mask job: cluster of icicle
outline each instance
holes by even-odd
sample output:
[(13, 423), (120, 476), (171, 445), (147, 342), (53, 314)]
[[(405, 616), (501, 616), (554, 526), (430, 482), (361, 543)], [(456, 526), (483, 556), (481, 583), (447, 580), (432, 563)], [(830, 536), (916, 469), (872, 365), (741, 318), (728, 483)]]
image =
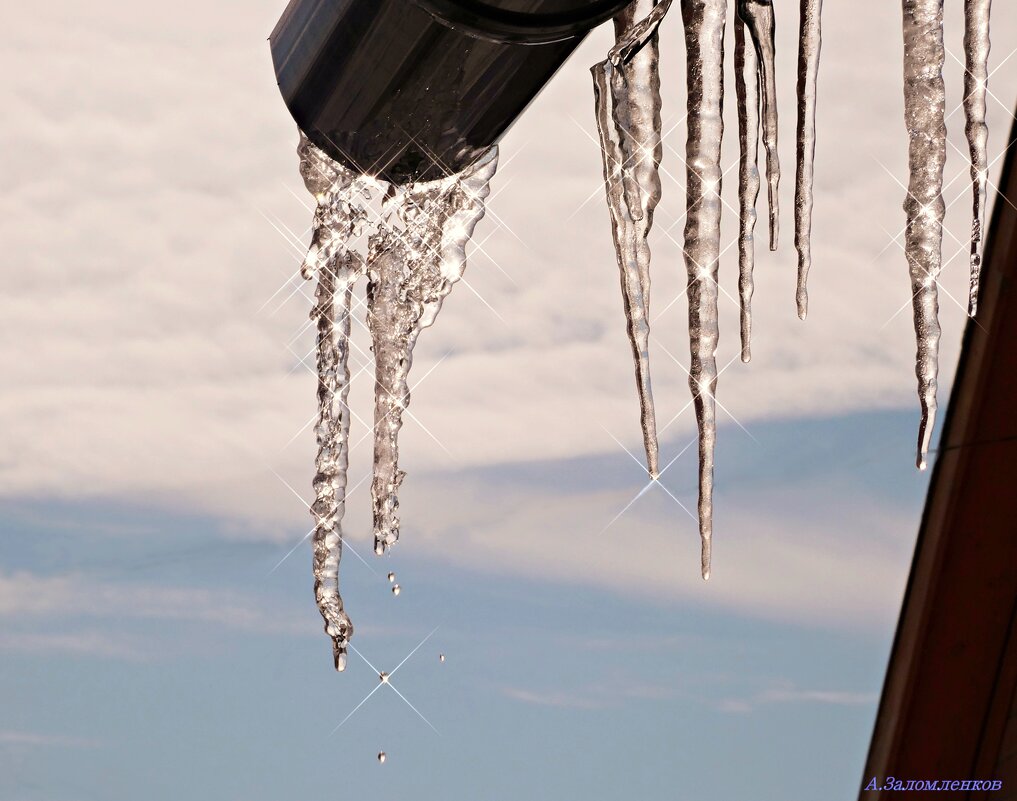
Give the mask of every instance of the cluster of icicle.
[[(355, 174), (327, 156), (301, 133), (298, 149), (301, 176), (316, 201), (311, 243), (300, 272), (305, 279), (317, 279), (312, 319), (317, 323), (318, 416), (316, 472), (313, 482), (313, 568), (316, 601), (332, 644), (336, 670), (344, 671), (353, 628), (339, 593), (339, 566), (343, 544), (342, 521), (345, 509), (350, 428), (348, 356), (354, 283), (362, 276), (367, 276), (367, 319), (375, 360), (374, 472), (372, 487), (375, 552), (382, 555), (399, 539), (398, 490), (404, 475), (398, 464), (398, 434), (409, 399), (408, 379), (414, 345), (421, 330), (433, 324), (442, 303), (466, 268), (465, 248), (484, 213), (484, 204), (497, 163), (496, 146), (462, 173), (428, 183), (385, 186), (373, 177)], [(371, 200), (383, 193), (382, 209), (369, 235), (366, 256), (356, 252), (353, 242), (365, 232), (371, 215)]]
[[(615, 18), (616, 43), (606, 60), (592, 67), (597, 122), (602, 146), (605, 183), (636, 377), (648, 470), (652, 479), (659, 479), (659, 458), (649, 364), (650, 233), (654, 210), (660, 200), (661, 110), (657, 31), (673, 0), (635, 0)], [(709, 578), (711, 567), (712, 507), (716, 413), (718, 314), (723, 118), (723, 71), (727, 0), (679, 0), (686, 44), (688, 131), (686, 154), (687, 217), (684, 231), (691, 359), (689, 377), (699, 437), (699, 519), (702, 577)], [(908, 220), (906, 250), (911, 273), (918, 349), (916, 363), (922, 409), (918, 463), (924, 469), (934, 417), (939, 333), (936, 282), (941, 262), (942, 173), (945, 150), (942, 21), (943, 0), (902, 0), (904, 13), (906, 122), (910, 140), (910, 185), (905, 208)], [(779, 165), (777, 143), (777, 97), (775, 67), (775, 20), (772, 0), (735, 0), (735, 72), (740, 151), (738, 244), (741, 360), (749, 362), (756, 203), (761, 183), (758, 161), (760, 136), (764, 145), (769, 212), (769, 248), (777, 249)], [(807, 316), (817, 84), (820, 51), (822, 0), (801, 0), (799, 23), (795, 205), (795, 246), (798, 254), (796, 300), (798, 317)], [(985, 108), (990, 0), (966, 0), (966, 66), (965, 105), (974, 192), (974, 223), (972, 228), (970, 314), (975, 314), (986, 194), (986, 147)]]

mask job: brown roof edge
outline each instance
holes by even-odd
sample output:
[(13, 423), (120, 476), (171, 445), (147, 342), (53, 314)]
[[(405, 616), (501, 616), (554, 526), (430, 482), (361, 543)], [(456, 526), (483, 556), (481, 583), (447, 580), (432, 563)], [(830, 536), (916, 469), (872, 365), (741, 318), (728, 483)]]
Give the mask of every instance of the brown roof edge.
[[(900, 792), (864, 791), (873, 776), (881, 787), (889, 775), (905, 781), (996, 779), (1004, 728), (1010, 719), (1017, 675), (1017, 634), (1012, 634), (1017, 606), (1017, 148), (1008, 147), (986, 243), (978, 318), (967, 323), (961, 354), (930, 485), (861, 786), (860, 799), (903, 798)], [(965, 791), (950, 796), (985, 797), (985, 793)], [(1008, 144), (1017, 140), (1016, 120)]]

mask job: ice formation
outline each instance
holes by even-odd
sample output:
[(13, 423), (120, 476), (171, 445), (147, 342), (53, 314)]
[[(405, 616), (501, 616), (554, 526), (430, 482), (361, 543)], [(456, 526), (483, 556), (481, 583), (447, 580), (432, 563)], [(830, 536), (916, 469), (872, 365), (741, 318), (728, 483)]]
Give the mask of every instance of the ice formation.
[(735, 23), (735, 76), (739, 131), (739, 283), (741, 358), (746, 364), (751, 358), (751, 301), (753, 293), (754, 246), (754, 231), (757, 218), (756, 207), (760, 185), (760, 176), (758, 167), (759, 106), (758, 69), (754, 46), (746, 42), (744, 24), (738, 19)]
[(942, 226), (945, 210), (942, 194), (943, 174), (946, 155), (945, 90), (942, 72), (945, 56), (943, 37), (943, 0), (903, 0), (905, 121), (909, 137), (909, 184), (904, 206), (907, 217), (905, 248), (911, 279), (913, 314), (917, 340), (916, 370), (921, 408), (917, 462), (920, 469), (925, 468), (937, 407), (938, 354), (941, 331), (938, 319), (938, 278), (941, 267)]
[[(615, 18), (616, 42), (607, 60), (592, 68), (606, 187), (641, 404), (644, 440), (651, 476), (657, 477), (657, 453), (648, 359), (649, 250), (646, 239), (659, 194), (660, 110), (657, 28), (671, 3), (637, 0)], [(723, 60), (727, 0), (680, 0), (687, 52), (687, 214), (683, 255), (687, 267), (691, 363), (689, 374), (699, 437), (699, 521), (703, 577), (710, 576), (718, 327), (718, 263), (720, 251), (721, 176), (720, 149), (723, 132)], [(909, 182), (905, 249), (911, 278), (917, 346), (916, 366), (922, 415), (919, 432), (918, 465), (924, 469), (935, 420), (939, 337), (937, 280), (941, 267), (943, 205), (942, 184), (945, 157), (943, 0), (903, 0), (905, 112), (909, 141)], [(734, 59), (739, 132), (739, 224), (738, 243), (741, 358), (747, 363), (751, 357), (754, 234), (760, 179), (758, 163), (760, 135), (765, 148), (771, 249), (777, 249), (779, 174), (773, 0), (736, 0)], [(810, 268), (818, 68), (820, 59), (822, 0), (800, 0), (797, 100), (795, 211), (795, 245), (798, 257), (796, 304), (799, 317), (805, 319), (808, 309), (807, 281)], [(969, 314), (976, 312), (984, 223), (987, 177), (985, 110), (988, 74), (990, 0), (965, 0), (965, 109), (973, 191)]]
[(340, 596), (338, 572), (342, 549), (342, 520), (345, 510), (350, 414), (347, 402), (350, 375), (348, 365), (352, 287), (363, 266), (362, 260), (346, 246), (366, 219), (364, 181), (329, 159), (302, 134), (298, 148), (301, 176), (317, 202), (312, 228), (311, 245), (300, 271), (305, 279), (318, 279), (311, 316), (317, 326), (318, 420), (315, 428), (318, 447), (313, 485), (315, 498), (310, 509), (314, 520), (313, 543), (314, 588), (317, 604), (324, 620), (325, 630), (332, 640), (335, 668), (345, 670), (348, 642), (354, 631)]
[[(313, 544), (316, 599), (332, 642), (336, 669), (343, 670), (353, 629), (338, 590), (350, 423), (348, 358), (353, 287), (366, 274), (368, 319), (376, 365), (372, 500), (376, 552), (383, 555), (400, 536), (398, 491), (404, 476), (398, 465), (398, 435), (409, 400), (408, 378), (416, 338), (434, 321), (443, 301), (465, 270), (467, 244), (481, 217), (498, 158), (495, 146), (464, 172), (427, 183), (383, 186), (378, 180), (348, 171), (300, 135), (301, 176), (317, 201), (311, 243), (301, 273), (317, 280), (313, 317), (317, 326), (318, 411)], [(661, 115), (657, 30), (672, 0), (635, 0), (615, 18), (616, 43), (605, 60), (592, 68), (606, 189), (640, 405), (641, 426), (650, 476), (660, 473), (649, 363), (650, 231), (660, 195)], [(698, 431), (699, 479), (698, 513), (704, 578), (710, 578), (716, 408), (723, 115), (723, 65), (727, 0), (680, 0), (687, 56), (686, 223), (684, 249), (689, 310), (690, 384)], [(942, 265), (943, 173), (946, 151), (943, 24), (943, 0), (903, 0), (905, 120), (909, 138), (909, 177), (905, 250), (910, 273), (917, 344), (916, 368), (922, 412), (918, 448), (918, 466), (924, 469), (935, 419), (939, 338), (937, 279)], [(771, 250), (776, 248), (778, 235), (777, 108), (773, 0), (735, 0), (735, 71), (739, 132), (739, 298), (742, 361), (751, 359), (751, 307), (760, 137), (765, 149)], [(822, 0), (800, 0), (796, 139), (795, 242), (798, 258), (796, 300), (800, 318), (807, 314), (816, 105)], [(965, 0), (965, 110), (973, 192), (969, 313), (976, 313), (987, 183), (985, 118), (990, 0)], [(369, 201), (383, 193), (382, 206), (362, 257), (353, 246), (371, 214)], [(390, 572), (393, 595), (401, 590)]]
[[(464, 172), (428, 183), (387, 188), (382, 213), (369, 239), (367, 259), (353, 249), (370, 216), (370, 202), (383, 188), (376, 179), (351, 172), (321, 151), (302, 132), (298, 149), (301, 176), (316, 200), (310, 247), (300, 271), (305, 279), (318, 279), (312, 316), (317, 326), (318, 419), (316, 429), (318, 449), (314, 482), (313, 572), (316, 601), (332, 643), (336, 670), (344, 671), (353, 628), (339, 592), (339, 568), (342, 552), (342, 519), (345, 511), (350, 425), (348, 356), (354, 283), (365, 273), (368, 277), (368, 320), (376, 363), (376, 394), (373, 498), (376, 552), (382, 553), (398, 539), (399, 525), (397, 492), (404, 474), (398, 467), (398, 433), (409, 399), (408, 378), (414, 344), (421, 330), (433, 323), (442, 303), (466, 267), (465, 247), (484, 212), (484, 203), (497, 162), (497, 148), (493, 148)], [(393, 595), (401, 591), (390, 572)]]
[(822, 0), (801, 0), (800, 13), (797, 88), (797, 111), (795, 209), (795, 244), (798, 255), (796, 301), (799, 319), (805, 320), (808, 309), (807, 279), (811, 264), (811, 226), (812, 218), (817, 84), (821, 45), (821, 22)]
[(722, 172), (720, 163), (723, 128), (723, 64), (726, 0), (683, 0), (681, 6), (687, 53), (687, 84), (688, 136), (686, 150), (687, 211), (684, 254), (688, 282), (689, 330), (691, 358), (688, 381), (693, 395), (699, 440), (699, 487), (698, 512), (701, 541), (701, 568), (703, 579), (709, 579), (711, 569), (712, 505), (716, 416), (715, 394), (717, 383), (716, 353), (719, 335), (718, 316), (718, 272), (720, 248), (721, 188)]
[(966, 122), (966, 135), (969, 144), (973, 190), (973, 215), (970, 260), (970, 277), (968, 310), (970, 316), (976, 316), (981, 268), (987, 184), (987, 127), (985, 122), (988, 73), (990, 0), (965, 0), (965, 27), (964, 38), (965, 60), (964, 103)]
[(495, 146), (463, 173), (430, 182), (389, 187), (376, 233), (370, 236), (368, 258), (368, 319), (376, 365), (376, 397), (374, 427), (374, 474), (372, 486), (375, 552), (383, 555), (399, 537), (398, 490), (405, 474), (398, 467), (398, 434), (409, 399), (408, 377), (414, 344), (421, 330), (432, 324), (452, 286), (462, 277), (466, 264), (465, 248), (484, 213), (484, 203), (497, 163), (497, 150)]
[(670, 4), (670, 0), (657, 5), (655, 0), (636, 0), (615, 18), (617, 44), (606, 60), (592, 68), (595, 92), (597, 123), (602, 149), (606, 190), (620, 275), (627, 330), (634, 358), (641, 424), (648, 471), (653, 479), (659, 472), (656, 426), (651, 384), (648, 347), (649, 343), (650, 250), (648, 240), (655, 208), (661, 197), (659, 166), (662, 154), (661, 129), (661, 105), (656, 28)]
[(775, 21), (772, 0), (737, 0), (737, 15), (749, 31), (756, 54), (759, 91), (761, 102), (761, 126), (763, 142), (766, 152), (766, 172), (768, 191), (769, 221), (769, 247), (772, 252), (777, 249), (779, 230), (779, 212), (778, 191), (780, 175), (777, 134), (778, 124), (775, 66)]

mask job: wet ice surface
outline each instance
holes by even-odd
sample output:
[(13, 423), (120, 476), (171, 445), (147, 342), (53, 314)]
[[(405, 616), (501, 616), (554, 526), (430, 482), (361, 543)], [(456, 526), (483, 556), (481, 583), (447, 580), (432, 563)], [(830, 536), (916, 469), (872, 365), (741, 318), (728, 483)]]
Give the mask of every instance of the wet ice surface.
[(310, 510), (314, 521), (313, 541), (313, 569), (315, 597), (327, 633), (332, 640), (335, 669), (345, 670), (348, 644), (353, 630), (339, 591), (339, 567), (342, 551), (342, 519), (344, 515), (347, 479), (350, 414), (347, 403), (350, 375), (348, 364), (352, 286), (364, 267), (362, 260), (345, 246), (361, 228), (367, 213), (362, 203), (366, 187), (362, 180), (330, 160), (301, 134), (298, 150), (301, 176), (316, 200), (310, 247), (300, 271), (305, 279), (318, 279), (311, 316), (317, 327), (316, 347), (318, 416), (315, 430), (318, 448), (313, 486), (315, 497)]
[(701, 543), (701, 569), (704, 580), (710, 577), (713, 509), (713, 479), (716, 432), (716, 406), (714, 397), (717, 384), (716, 353), (719, 335), (718, 316), (718, 267), (720, 247), (721, 189), (722, 172), (720, 162), (723, 131), (723, 64), (726, 0), (685, 0), (681, 6), (687, 53), (687, 85), (688, 135), (686, 151), (687, 212), (684, 255), (688, 281), (689, 331), (691, 356), (689, 382), (693, 397), (699, 440), (699, 487), (698, 512)]
[[(368, 275), (368, 321), (376, 362), (373, 499), (375, 551), (382, 555), (398, 540), (400, 526), (398, 491), (404, 475), (398, 464), (398, 435), (409, 400), (408, 378), (416, 337), (435, 320), (443, 300), (465, 269), (465, 247), (481, 217), (498, 156), (495, 147), (464, 173), (434, 182), (387, 187), (380, 219), (370, 235), (365, 259), (348, 248), (367, 218), (363, 200), (382, 189), (376, 181), (347, 172), (301, 138), (301, 173), (317, 201), (312, 242), (301, 273), (318, 281), (313, 315), (318, 327), (319, 425), (313, 512), (316, 597), (341, 670), (352, 629), (339, 595), (338, 568), (341, 552), (349, 427), (347, 359), (352, 286), (360, 275)], [(657, 29), (671, 1), (637, 0), (616, 18), (616, 43), (606, 60), (592, 68), (606, 189), (640, 404), (640, 417), (649, 475), (658, 477), (659, 463), (649, 361), (650, 230), (660, 195), (661, 132)], [(699, 441), (699, 525), (704, 579), (710, 576), (717, 370), (722, 114), (726, 0), (681, 0), (687, 59), (688, 119), (685, 247), (691, 361), (689, 371)], [(918, 465), (924, 468), (935, 419), (939, 337), (937, 280), (941, 265), (945, 146), (942, 0), (904, 0), (905, 114), (909, 140), (906, 251), (911, 280), (917, 345), (916, 368), (922, 412), (918, 451)], [(759, 187), (759, 141), (764, 142), (770, 211), (771, 248), (776, 247), (778, 163), (773, 4), (767, 0), (737, 0), (735, 22), (735, 68), (739, 129), (739, 293), (742, 360), (750, 360), (753, 242)], [(817, 75), (819, 62), (821, 0), (802, 0), (798, 62), (795, 215), (795, 244), (798, 255), (797, 306), (803, 320), (807, 312)], [(976, 309), (986, 193), (985, 113), (989, 1), (965, 0), (965, 107), (973, 189), (970, 312)]]
[(758, 89), (761, 100), (761, 126), (763, 142), (766, 152), (766, 170), (769, 212), (769, 247), (771, 251), (776, 250), (779, 236), (779, 208), (778, 193), (780, 174), (778, 151), (778, 124), (775, 53), (775, 21), (772, 0), (737, 0), (737, 14), (748, 30), (754, 47), (757, 61)]
[(988, 131), (985, 122), (988, 73), (990, 0), (965, 0), (965, 28), (964, 37), (965, 59), (964, 104), (966, 123), (965, 130), (969, 145), (973, 191), (973, 210), (968, 311), (971, 316), (976, 316), (982, 257), (987, 179), (987, 139)]
[[(593, 67), (598, 128), (603, 152), (605, 181), (640, 398), (643, 435), (651, 476), (657, 477), (657, 448), (650, 383), (648, 345), (649, 252), (646, 241), (653, 208), (659, 198), (660, 96), (656, 74), (658, 55), (657, 29), (670, 3), (638, 0), (615, 19), (617, 41), (607, 60)], [(699, 439), (699, 515), (703, 577), (709, 577), (712, 530), (713, 453), (716, 436), (715, 394), (717, 382), (716, 351), (719, 333), (717, 286), (720, 237), (724, 28), (727, 0), (680, 0), (686, 42), (688, 91), (687, 196), (684, 254), (688, 276), (690, 375)], [(905, 248), (911, 279), (917, 347), (916, 366), (922, 412), (917, 464), (924, 469), (935, 420), (939, 338), (937, 280), (942, 264), (942, 180), (945, 155), (942, 0), (903, 0), (905, 48), (905, 110), (909, 142), (909, 192), (905, 207), (908, 222)], [(735, 74), (739, 131), (738, 244), (741, 359), (747, 363), (751, 357), (754, 234), (760, 178), (758, 162), (760, 136), (765, 149), (771, 251), (777, 247), (779, 174), (774, 37), (775, 26), (773, 0), (737, 0), (735, 19)], [(800, 0), (796, 130), (795, 245), (798, 257), (796, 291), (797, 316), (805, 320), (808, 310), (807, 282), (812, 260), (811, 243), (818, 70), (820, 61), (822, 0)], [(990, 0), (965, 0), (965, 109), (973, 191), (969, 313), (976, 312), (984, 223), (987, 169), (985, 117)]]
[[(336, 670), (345, 670), (348, 644), (354, 630), (338, 590), (349, 451), (350, 411), (347, 404), (350, 376), (348, 365), (352, 294), (356, 280), (368, 275), (368, 322), (376, 361), (374, 471), (372, 487), (376, 552), (383, 553), (399, 538), (398, 490), (404, 475), (398, 465), (398, 434), (409, 399), (408, 378), (416, 336), (435, 321), (443, 300), (465, 271), (467, 243), (484, 212), (484, 204), (497, 163), (497, 147), (490, 150), (466, 171), (434, 182), (384, 188), (373, 178), (354, 174), (327, 156), (302, 134), (298, 148), (301, 176), (316, 200), (311, 243), (300, 274), (318, 282), (311, 316), (317, 327), (318, 414), (316, 472), (313, 483), (313, 569), (316, 601), (332, 643)], [(382, 213), (370, 235), (366, 259), (353, 249), (367, 222), (370, 199), (385, 190)], [(401, 592), (393, 573), (388, 574), (394, 596)]]
[(925, 469), (937, 408), (938, 351), (941, 331), (938, 319), (938, 278), (942, 264), (942, 225), (945, 209), (942, 193), (944, 167), (946, 155), (945, 90), (942, 72), (945, 56), (943, 37), (943, 0), (903, 0), (905, 120), (909, 138), (909, 184), (904, 206), (907, 218), (905, 249), (911, 280), (913, 314), (917, 341), (916, 370), (921, 411), (917, 461), (919, 468)]
[(760, 176), (758, 168), (759, 114), (758, 68), (754, 47), (746, 41), (744, 22), (735, 20), (735, 74), (739, 132), (739, 289), (741, 360), (747, 363), (751, 358), (751, 302), (753, 291), (754, 249), (754, 231), (757, 218), (756, 207), (760, 186)]
[(805, 320), (808, 309), (807, 279), (811, 264), (811, 228), (813, 201), (814, 157), (816, 134), (816, 122), (817, 84), (821, 45), (821, 22), (822, 0), (801, 0), (800, 13), (797, 87), (796, 168), (795, 205), (795, 244), (798, 255), (798, 267), (796, 301), (799, 319)]
[(404, 476), (398, 465), (398, 434), (409, 399), (408, 379), (414, 345), (420, 332), (434, 322), (444, 299), (463, 274), (466, 264), (465, 248), (484, 213), (484, 204), (497, 164), (496, 146), (464, 173), (437, 181), (389, 188), (377, 229), (370, 239), (368, 259), (368, 319), (376, 365), (376, 390), (374, 432), (374, 476), (372, 484), (375, 552), (383, 555), (399, 537), (398, 490)]
[(592, 68), (594, 82), (597, 124), (602, 148), (605, 184), (620, 275), (626, 326), (634, 359), (641, 426), (649, 475), (655, 479), (659, 472), (657, 435), (649, 365), (649, 337), (650, 251), (648, 241), (654, 210), (662, 195), (659, 168), (662, 153), (661, 134), (661, 105), (656, 28), (670, 4), (670, 0), (657, 6), (652, 0), (637, 0), (615, 19), (617, 43), (608, 59)]

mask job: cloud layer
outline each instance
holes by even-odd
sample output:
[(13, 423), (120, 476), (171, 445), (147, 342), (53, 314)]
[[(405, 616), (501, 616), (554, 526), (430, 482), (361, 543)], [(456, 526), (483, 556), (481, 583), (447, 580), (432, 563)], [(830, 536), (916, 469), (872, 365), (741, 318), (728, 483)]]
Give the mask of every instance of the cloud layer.
[[(309, 520), (301, 508), (312, 470), (314, 382), (308, 368), (312, 336), (306, 324), (310, 290), (294, 276), (310, 216), (296, 170), (296, 133), (276, 90), (265, 38), (279, 9), (279, 2), (182, 3), (130, 10), (108, 0), (87, 5), (62, 0), (28, 10), (10, 22), (0, 66), (8, 76), (0, 134), (0, 235), (5, 286), (1, 298), (0, 494), (7, 497), (106, 498), (217, 515), (241, 536), (286, 537)], [(464, 476), (451, 488), (447, 476), (483, 466), (620, 453), (615, 439), (637, 449), (636, 405), (594, 135), (589, 66), (609, 44), (604, 29), (594, 34), (505, 139), (489, 217), (481, 226), (466, 278), (419, 344), (411, 422), (403, 430), (408, 495), (432, 553), (453, 561), (485, 562), (666, 595), (692, 596), (692, 587), (656, 562), (588, 550), (578, 564), (568, 541), (547, 539), (541, 521), (591, 532), (627, 501), (626, 490), (603, 489), (586, 497), (547, 487), (524, 498), (515, 489)], [(737, 305), (722, 301), (721, 417), (751, 428), (769, 419), (915, 405), (909, 292), (900, 240), (906, 138), (902, 121), (898, 11), (882, 1), (829, 5), (821, 71), (811, 314), (806, 325), (795, 319), (790, 217), (779, 254), (757, 253), (754, 362), (737, 363)], [(894, 532), (914, 529), (890, 507), (863, 512), (872, 548), (859, 552), (836, 523), (807, 538), (816, 521), (790, 521), (773, 495), (764, 514), (725, 521), (739, 551), (724, 556), (721, 604), (757, 607), (761, 614), (843, 617), (841, 598), (857, 600), (848, 618), (874, 614), (892, 599), (862, 592), (858, 582)], [(677, 13), (662, 29), (667, 138), (665, 192), (654, 237), (653, 361), (663, 439), (680, 449), (693, 431), (685, 374), (687, 355), (680, 241), (683, 215), (683, 50)], [(965, 298), (967, 188), (961, 113), (952, 113), (946, 291)], [(1002, 150), (1017, 78), (1016, 8), (996, 4), (991, 156)], [(795, 24), (779, 25), (783, 209), (791, 207)], [(356, 330), (354, 411), (368, 418), (371, 386), (365, 331)], [(944, 373), (950, 377), (964, 312), (944, 294)], [(353, 466), (363, 474), (371, 446), (358, 422)], [(949, 109), (959, 106), (961, 66), (948, 63)], [(762, 559), (779, 561), (785, 580), (774, 586), (757, 568)], [(734, 250), (726, 250), (722, 271), (725, 290), (735, 296)], [(645, 541), (667, 545), (660, 517), (645, 521)], [(960, 11), (951, 10), (948, 45), (960, 53)], [(59, 584), (35, 589), (41, 602), (71, 590)], [(732, 244), (737, 222), (730, 212), (724, 220), (724, 245)], [(435, 498), (462, 498), (465, 485), (474, 502), (438, 504)], [(736, 159), (735, 136), (727, 136), (724, 162)], [(725, 193), (733, 203), (734, 172), (728, 172)]]

